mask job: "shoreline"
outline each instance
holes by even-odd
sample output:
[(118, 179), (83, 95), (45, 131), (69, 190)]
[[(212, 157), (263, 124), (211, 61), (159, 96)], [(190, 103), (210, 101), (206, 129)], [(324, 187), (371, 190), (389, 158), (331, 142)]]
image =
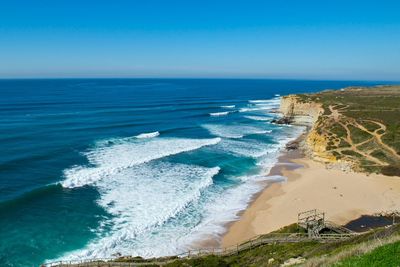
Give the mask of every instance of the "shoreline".
[[(223, 248), (238, 244), (242, 242), (252, 238), (258, 234), (254, 233), (250, 227), (248, 227), (250, 223), (249, 218), (249, 213), (253, 213), (253, 211), (249, 211), (258, 199), (263, 197), (264, 192), (267, 191), (275, 192), (275, 188), (283, 182), (274, 181), (276, 182), (266, 182), (265, 187), (255, 194), (253, 196), (246, 209), (239, 212), (237, 215), (239, 217), (237, 220), (228, 222), (224, 227), (228, 230), (222, 235), (222, 239), (220, 240), (220, 244)], [(292, 170), (304, 167), (303, 166), (294, 162), (293, 159), (299, 158), (303, 156), (303, 152), (299, 149), (288, 151), (283, 148), (279, 155), (275, 164), (266, 175), (266, 177), (273, 176), (285, 176), (283, 172), (284, 169), (288, 169)], [(298, 138), (293, 141), (297, 142), (301, 142), (305, 137), (307, 130), (298, 137)], [(239, 241), (235, 241), (238, 237), (239, 234)], [(272, 195), (268, 197), (272, 198), (274, 194), (270, 194)]]
[[(270, 180), (258, 181), (257, 183), (261, 185), (261, 189), (258, 191), (252, 194), (246, 208), (237, 212), (237, 219), (227, 221), (221, 226), (226, 229), (223, 233), (216, 236), (211, 234), (201, 239), (195, 241), (191, 243), (190, 248), (196, 250), (217, 248), (224, 247), (224, 239), (230, 230), (242, 217), (249, 208), (263, 193), (267, 189), (275, 184), (280, 184), (281, 182), (274, 179)], [(282, 172), (282, 168), (293, 169), (301, 168), (302, 165), (295, 163), (290, 160), (300, 157), (303, 153), (299, 149), (291, 151), (287, 151), (285, 148), (286, 144), (293, 142), (301, 142), (305, 137), (307, 131), (303, 131), (297, 138), (287, 142), (280, 152), (276, 162), (265, 176), (265, 177), (284, 176)], [(250, 237), (241, 241), (246, 241), (254, 236), (250, 236)], [(235, 242), (234, 245), (236, 245), (241, 242)]]
[[(390, 210), (400, 209), (400, 182), (399, 178), (375, 174), (368, 175), (363, 173), (348, 172), (332, 169), (327, 169), (324, 164), (306, 158), (301, 149), (291, 151), (282, 151), (277, 163), (271, 169), (267, 176), (281, 175), (287, 178), (287, 182), (275, 182), (266, 186), (260, 193), (256, 194), (246, 209), (238, 214), (239, 219), (227, 224), (227, 231), (222, 237), (221, 243), (222, 247), (228, 247), (242, 242), (261, 234), (265, 234), (279, 229), (287, 225), (297, 222), (297, 213), (308, 210), (317, 209), (326, 212), (327, 219), (339, 224), (345, 224), (363, 215), (378, 213)], [(301, 142), (307, 133), (307, 131), (296, 140)]]

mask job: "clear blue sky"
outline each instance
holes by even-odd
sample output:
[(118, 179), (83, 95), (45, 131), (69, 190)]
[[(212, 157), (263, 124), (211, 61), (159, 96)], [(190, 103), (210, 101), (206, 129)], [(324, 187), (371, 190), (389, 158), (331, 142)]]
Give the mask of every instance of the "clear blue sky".
[(112, 0), (108, 1), (96, 0), (25, 0), (0, 0), (0, 77), (241, 77), (333, 79), (400, 80), (400, 1), (317, 0), (313, 1), (301, 0), (220, 1), (170, 0)]

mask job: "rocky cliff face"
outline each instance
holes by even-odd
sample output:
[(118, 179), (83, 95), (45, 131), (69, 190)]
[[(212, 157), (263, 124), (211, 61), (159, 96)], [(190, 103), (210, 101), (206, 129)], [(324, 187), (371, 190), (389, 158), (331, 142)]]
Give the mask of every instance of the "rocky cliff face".
[(337, 161), (335, 156), (327, 152), (328, 139), (320, 128), (323, 127), (323, 122), (320, 118), (324, 111), (320, 103), (312, 102), (305, 102), (300, 99), (294, 95), (290, 95), (288, 96), (282, 97), (281, 102), (280, 108), (280, 112), (285, 116), (294, 117), (294, 122), (298, 121), (300, 120), (295, 118), (299, 116), (301, 121), (308, 121), (304, 117), (308, 118), (310, 129), (305, 140), (304, 145), (304, 149), (307, 155), (313, 159), (317, 161), (328, 163), (333, 163)]
[(288, 95), (290, 96), (286, 96), (282, 97), (280, 105), (280, 112), (285, 116), (292, 116), (290, 115), (299, 116), (309, 116), (313, 123), (314, 123), (318, 120), (319, 116), (323, 113), (323, 110), (321, 104), (313, 102), (303, 102), (295, 95)]

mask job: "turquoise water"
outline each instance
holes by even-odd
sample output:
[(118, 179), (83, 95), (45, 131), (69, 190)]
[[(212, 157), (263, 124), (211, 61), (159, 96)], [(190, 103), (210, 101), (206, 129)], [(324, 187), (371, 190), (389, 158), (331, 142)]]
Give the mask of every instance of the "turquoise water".
[(188, 250), (196, 241), (212, 237), (219, 238), (223, 232), (225, 223), (236, 218), (237, 212), (245, 208), (252, 194), (261, 189), (259, 181), (282, 178), (261, 176), (273, 165), (280, 150), (287, 141), (296, 137), (303, 130), (295, 127), (273, 125), (269, 121), (277, 115), (270, 111), (279, 106), (279, 96), (291, 93), (311, 92), (323, 89), (366, 84), (361, 82), (270, 80), (126, 79), (68, 79), (64, 80), (0, 80), (0, 266), (36, 266), (46, 261), (106, 257), (118, 254), (140, 255), (146, 257), (176, 254)]

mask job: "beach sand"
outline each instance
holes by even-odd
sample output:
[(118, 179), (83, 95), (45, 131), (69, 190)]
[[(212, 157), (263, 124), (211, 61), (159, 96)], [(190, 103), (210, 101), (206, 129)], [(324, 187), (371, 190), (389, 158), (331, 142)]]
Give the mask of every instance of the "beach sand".
[(297, 222), (297, 213), (315, 208), (326, 213), (327, 219), (339, 224), (344, 224), (362, 215), (394, 210), (400, 210), (400, 178), (373, 174), (368, 176), (361, 173), (346, 173), (340, 170), (328, 169), (322, 164), (303, 157), (299, 151), (284, 153), (280, 158), (279, 162), (271, 171), (269, 175), (280, 174), (287, 177), (287, 181), (270, 185), (260, 193), (245, 211), (241, 215), (239, 220), (230, 224), (227, 231), (222, 240), (222, 246), (226, 247), (237, 244), (255, 236), (273, 231), (290, 224)]

